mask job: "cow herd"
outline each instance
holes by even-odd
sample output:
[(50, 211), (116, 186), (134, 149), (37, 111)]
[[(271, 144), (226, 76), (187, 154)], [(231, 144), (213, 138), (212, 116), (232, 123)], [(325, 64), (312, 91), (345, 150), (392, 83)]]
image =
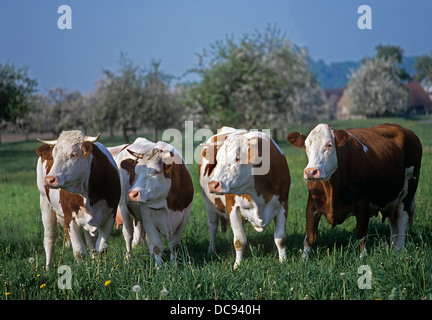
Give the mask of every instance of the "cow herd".
[[(75, 257), (79, 261), (86, 254), (87, 246), (92, 255), (105, 252), (115, 220), (124, 225), (122, 230), (126, 245), (127, 257), (140, 238), (146, 239), (149, 249), (157, 264), (161, 264), (165, 238), (169, 246), (172, 262), (190, 216), (194, 195), (192, 177), (180, 152), (171, 145), (161, 141), (155, 143), (143, 138), (137, 138), (133, 143), (107, 148), (97, 141), (100, 137), (90, 137), (77, 130), (62, 132), (57, 140), (45, 141), (38, 148), (37, 179), (44, 232), (44, 242), (47, 269), (50, 264), (58, 223), (63, 227), (67, 242), (71, 244)], [(365, 242), (369, 218), (380, 211), (383, 219), (388, 219), (390, 227), (390, 244), (403, 250), (407, 228), (413, 221), (416, 191), (419, 179), (422, 151), (421, 142), (413, 132), (395, 124), (385, 124), (369, 128), (337, 130), (326, 124), (317, 124), (307, 136), (297, 132), (290, 133), (286, 140), (296, 147), (305, 149), (308, 162), (303, 174), (308, 183), (309, 196), (306, 206), (306, 233), (302, 255), (305, 260), (316, 241), (319, 221), (322, 214), (333, 227), (353, 214), (356, 218), (355, 236), (359, 240), (361, 256), (366, 254)], [(280, 262), (287, 258), (285, 228), (288, 210), (288, 198), (291, 182), (287, 159), (279, 147), (266, 133), (223, 127), (203, 144), (199, 161), (199, 179), (208, 215), (207, 225), (210, 239), (208, 252), (215, 252), (218, 225), (220, 220), (223, 232), (231, 224), (236, 255), (234, 269), (239, 268), (247, 240), (243, 226), (248, 220), (259, 233), (274, 220), (274, 239)]]

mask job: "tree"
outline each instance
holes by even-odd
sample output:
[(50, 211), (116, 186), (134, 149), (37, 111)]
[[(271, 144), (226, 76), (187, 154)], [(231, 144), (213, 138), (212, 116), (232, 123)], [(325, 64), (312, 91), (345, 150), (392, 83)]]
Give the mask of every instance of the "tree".
[(417, 58), (415, 64), (415, 69), (417, 73), (417, 76), (420, 82), (424, 82), (427, 86), (432, 86), (432, 50), (429, 55), (423, 55)]
[[(37, 85), (37, 81), (29, 77), (27, 73), (29, 67), (24, 67), (16, 69), (14, 65), (7, 63), (5, 64), (0, 64), (0, 125), (4, 122), (15, 122), (20, 118), (24, 118), (29, 112), (32, 109), (35, 98), (35, 94)], [(1, 134), (0, 136), (0, 143), (1, 141)]]
[(402, 65), (403, 55), (404, 51), (401, 47), (397, 46), (389, 45), (384, 45), (380, 44), (376, 46), (376, 50), (377, 52), (376, 57), (380, 58), (389, 59), (393, 60), (397, 65), (399, 69), (398, 74), (401, 80), (404, 81), (411, 79), (409, 75), (406, 71), (401, 65)]
[(351, 74), (347, 88), (349, 96), (349, 112), (354, 115), (363, 115), (377, 117), (395, 115), (399, 115), (408, 109), (409, 92), (403, 87), (402, 82), (399, 76), (399, 69), (392, 58), (380, 57), (376, 57), (372, 59), (365, 59), (358, 71)]
[(284, 34), (276, 27), (268, 26), (263, 33), (257, 31), (251, 35), (246, 34), (238, 41), (231, 37), (218, 41), (200, 55), (198, 66), (190, 72), (198, 73), (201, 77), (201, 81), (194, 83), (188, 87), (188, 95), (181, 101), (183, 105), (191, 110), (194, 118), (201, 121), (200, 126), (207, 126), (214, 129), (223, 125), (241, 126), (247, 129), (260, 127), (275, 128), (294, 122), (300, 122), (326, 113), (327, 112), (315, 112), (325, 106), (325, 97), (314, 76), (309, 69), (306, 51), (291, 44)]
[(143, 110), (141, 92), (143, 80), (142, 73), (138, 66), (136, 66), (122, 53), (120, 61), (120, 70), (116, 73), (106, 70), (103, 71), (103, 76), (99, 83), (99, 93), (101, 97), (95, 109), (95, 115), (100, 131), (104, 126), (108, 126), (112, 135), (115, 127), (120, 127), (122, 132), (125, 143), (129, 143), (129, 131), (135, 131), (139, 125)]
[(143, 119), (143, 124), (153, 129), (153, 137), (154, 141), (158, 141), (158, 131), (176, 123), (181, 116), (181, 111), (178, 107), (175, 94), (170, 92), (170, 83), (173, 77), (170, 75), (163, 72), (160, 68), (161, 61), (152, 61), (149, 68), (146, 72), (143, 78), (143, 86), (141, 90), (141, 94), (143, 110), (142, 111), (145, 116)]

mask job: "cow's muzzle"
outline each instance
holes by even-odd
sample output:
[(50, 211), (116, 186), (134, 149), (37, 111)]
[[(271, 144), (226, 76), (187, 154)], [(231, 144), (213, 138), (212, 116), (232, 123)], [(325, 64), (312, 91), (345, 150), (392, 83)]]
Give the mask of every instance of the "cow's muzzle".
[(128, 197), (130, 201), (135, 202), (140, 201), (141, 197), (141, 195), (139, 191), (135, 190), (131, 190), (128, 194)]
[(44, 181), (45, 187), (52, 188), (59, 188), (58, 179), (54, 176), (46, 176), (44, 179)]
[(304, 178), (307, 180), (316, 180), (321, 178), (320, 175), (320, 170), (319, 172), (318, 168), (308, 168), (304, 169)]
[(217, 181), (213, 181), (215, 180), (208, 182), (208, 186), (210, 193), (219, 193), (221, 188), (221, 182)]

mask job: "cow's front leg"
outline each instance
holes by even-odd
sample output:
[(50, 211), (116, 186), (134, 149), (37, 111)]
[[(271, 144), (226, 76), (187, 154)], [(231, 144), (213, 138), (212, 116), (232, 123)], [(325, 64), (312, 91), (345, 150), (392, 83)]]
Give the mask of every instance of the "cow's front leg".
[(96, 246), (96, 242), (97, 238), (96, 236), (92, 236), (86, 229), (84, 232), (84, 233), (87, 246), (89, 249), (91, 253), (93, 259), (95, 258)]
[(281, 208), (280, 212), (277, 215), (274, 220), (275, 223), (274, 240), (277, 247), (279, 256), (279, 260), (282, 262), (287, 259), (286, 248), (286, 233), (285, 229), (286, 223), (286, 212), (287, 212), (285, 208)]
[(306, 260), (308, 259), (310, 248), (314, 246), (316, 242), (319, 222), (322, 215), (316, 211), (313, 202), (313, 200), (309, 194), (309, 197), (306, 209), (306, 235), (304, 239), (304, 246), (302, 254), (302, 258)]
[(70, 237), (74, 255), (77, 261), (80, 262), (83, 257), (85, 256), (86, 252), (86, 247), (82, 238), (80, 230), (81, 229), (74, 220), (72, 220), (69, 226), (70, 226)]
[(163, 240), (160, 233), (155, 224), (149, 217), (144, 217), (147, 215), (142, 208), (141, 210), (142, 214), (142, 218), (144, 229), (147, 235), (146, 239), (151, 255), (153, 255), (155, 259), (157, 267), (162, 266)]
[[(191, 210), (191, 205), (182, 212), (173, 212), (172, 215), (177, 215), (182, 218), (180, 223), (174, 232), (172, 237), (169, 243), (170, 251), (171, 252), (170, 259), (171, 262), (175, 262), (176, 256), (176, 249), (180, 246), (181, 240), (182, 235), (185, 228), (189, 219)], [(172, 217), (171, 219), (173, 219), (173, 216)]]
[(99, 228), (99, 233), (96, 244), (96, 249), (98, 253), (103, 254), (101, 253), (106, 253), (108, 245), (108, 240), (110, 236), (114, 223), (114, 216), (110, 215), (106, 222)]
[(42, 216), (42, 220), (44, 228), (44, 247), (46, 255), (46, 269), (48, 270), (51, 260), (52, 253), (55, 241), (56, 231), (56, 216), (55, 212), (52, 207), (44, 196), (40, 196), (40, 205)]
[(232, 270), (236, 270), (239, 266), (242, 260), (244, 248), (247, 242), (247, 239), (243, 227), (243, 220), (240, 211), (239, 207), (234, 207), (232, 211), (229, 216), (234, 236), (234, 245), (236, 252), (236, 259)]

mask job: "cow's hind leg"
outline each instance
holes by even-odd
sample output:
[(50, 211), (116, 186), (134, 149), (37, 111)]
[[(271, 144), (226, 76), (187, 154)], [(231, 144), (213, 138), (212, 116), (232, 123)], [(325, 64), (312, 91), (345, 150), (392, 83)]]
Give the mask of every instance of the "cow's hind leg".
[(368, 225), (370, 217), (370, 205), (368, 199), (363, 199), (358, 202), (358, 206), (356, 214), (356, 219), (357, 221), (355, 230), (355, 234), (356, 238), (359, 242), (360, 250), (360, 257), (363, 257), (367, 255), (366, 248), (366, 241), (368, 229)]
[(393, 245), (398, 249), (404, 249), (406, 232), (407, 232), (408, 226), (412, 224), (414, 214), (415, 204), (415, 193), (417, 188), (418, 182), (418, 172), (414, 172), (414, 166), (405, 169), (405, 181), (404, 186), (399, 197), (401, 199), (395, 210), (395, 215), (393, 219), (389, 219), (390, 229), (390, 244)]
[(209, 235), (210, 240), (209, 241), (208, 253), (212, 253), (216, 252), (216, 236), (218, 227), (219, 219), (219, 215), (217, 211), (212, 208), (209, 208), (209, 206), (207, 206), (208, 217), (207, 224)]

